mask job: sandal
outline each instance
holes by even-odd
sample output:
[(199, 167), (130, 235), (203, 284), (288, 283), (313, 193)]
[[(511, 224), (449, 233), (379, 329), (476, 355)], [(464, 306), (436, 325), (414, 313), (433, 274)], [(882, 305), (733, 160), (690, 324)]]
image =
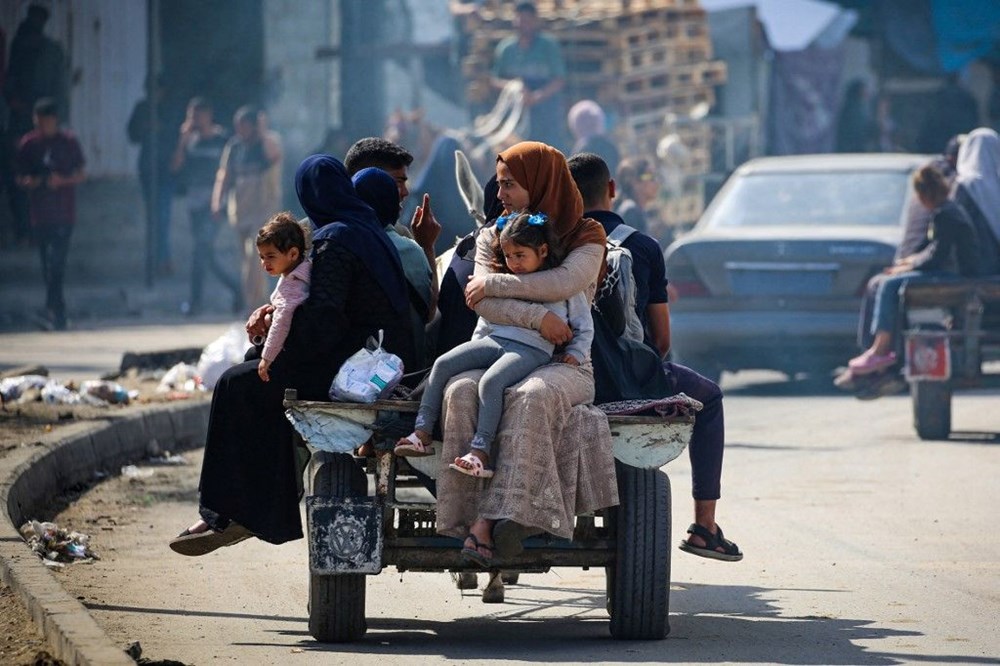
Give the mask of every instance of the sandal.
[(185, 556), (198, 556), (207, 554), (219, 548), (234, 545), (255, 535), (240, 524), (231, 521), (223, 531), (217, 531), (209, 528), (201, 532), (192, 533), (187, 528), (179, 535), (169, 542), (169, 546), (173, 551)]
[(425, 457), (433, 455), (433, 450), (432, 446), (426, 445), (417, 435), (415, 431), (404, 438), (400, 439), (394, 449), (394, 455), (401, 457)]
[[(488, 544), (480, 542), (474, 534), (470, 533), (465, 541), (472, 540), (473, 546), (471, 547), (463, 545), (461, 552), (462, 556), (484, 568), (489, 568), (492, 562), (493, 556), (493, 544)], [(479, 548), (489, 551), (489, 556), (486, 556), (479, 552)]]
[[(692, 544), (687, 540), (682, 540), (679, 546), (681, 550), (701, 557), (734, 562), (742, 559), (743, 555), (736, 544), (726, 539), (720, 526), (716, 525), (717, 531), (714, 535), (700, 524), (692, 523), (686, 533), (700, 536), (705, 542), (706, 546), (697, 546)], [(718, 551), (717, 548), (722, 548), (723, 552)]]
[[(454, 463), (448, 464), (450, 468), (466, 475), (478, 478), (492, 478), (494, 475), (494, 471), (486, 468), (482, 460), (477, 456), (470, 452), (460, 458), (456, 458)], [(465, 467), (458, 465), (459, 460), (468, 463), (472, 467)]]
[(893, 351), (885, 354), (863, 354), (851, 359), (848, 363), (848, 368), (856, 375), (867, 375), (890, 367), (896, 363), (896, 355)]

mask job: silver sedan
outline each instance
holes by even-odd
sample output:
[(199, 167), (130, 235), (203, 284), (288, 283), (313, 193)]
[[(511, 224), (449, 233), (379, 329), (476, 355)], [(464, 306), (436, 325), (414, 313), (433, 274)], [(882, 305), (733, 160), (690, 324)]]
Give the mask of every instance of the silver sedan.
[(787, 373), (829, 371), (854, 354), (859, 305), (868, 279), (891, 263), (907, 217), (915, 213), (917, 204), (909, 183), (910, 173), (929, 160), (929, 156), (898, 154), (843, 154), (758, 158), (740, 166), (716, 196), (691, 232), (673, 243), (665, 253), (668, 279), (677, 296), (671, 303), (673, 350), (679, 361), (713, 378), (723, 370), (772, 369)]

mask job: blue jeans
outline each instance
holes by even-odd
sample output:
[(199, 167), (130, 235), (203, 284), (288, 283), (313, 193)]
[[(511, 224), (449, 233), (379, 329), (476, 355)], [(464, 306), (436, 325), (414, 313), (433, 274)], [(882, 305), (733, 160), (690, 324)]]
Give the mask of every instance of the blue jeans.
[(487, 337), (466, 342), (440, 356), (433, 365), (416, 418), (416, 428), (428, 433), (432, 431), (440, 416), (444, 390), (448, 381), (459, 373), (474, 369), (487, 368), (478, 385), (479, 405), (477, 428), (471, 446), (490, 456), (492, 444), (503, 413), (503, 394), (506, 389), (525, 378), (533, 371), (551, 360), (551, 354), (526, 344), (502, 338)]
[(896, 275), (888, 276), (880, 282), (876, 293), (874, 310), (871, 331), (873, 335), (878, 332), (889, 332), (895, 337), (899, 307), (900, 292), (904, 285), (910, 283), (932, 280), (939, 280), (943, 277), (957, 277), (952, 273), (944, 271), (912, 271)]

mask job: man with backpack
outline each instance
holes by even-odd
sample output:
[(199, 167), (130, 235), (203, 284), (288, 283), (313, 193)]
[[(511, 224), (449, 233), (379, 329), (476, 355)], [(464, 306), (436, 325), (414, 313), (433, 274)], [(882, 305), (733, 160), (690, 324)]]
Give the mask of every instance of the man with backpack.
[[(615, 263), (622, 273), (630, 262), (635, 296), (634, 313), (626, 313), (626, 321), (633, 314), (641, 321), (645, 340), (663, 359), (670, 349), (670, 323), (664, 260), (659, 245), (652, 237), (630, 228), (610, 209), (617, 189), (606, 164), (599, 156), (589, 153), (573, 155), (568, 161), (570, 170), (583, 198), (585, 216), (596, 220), (604, 226), (609, 238), (609, 272), (614, 273)], [(681, 550), (704, 557), (726, 561), (739, 561), (743, 556), (736, 544), (726, 539), (715, 521), (716, 503), (720, 496), (721, 475), (724, 446), (724, 420), (721, 391), (717, 384), (686, 367), (665, 361), (663, 367), (671, 394), (683, 393), (703, 403), (704, 407), (697, 417), (689, 447), (692, 470), (692, 490), (695, 506), (695, 520), (687, 530), (688, 538), (680, 543)], [(629, 289), (617, 290), (617, 298), (627, 303)], [(620, 248), (628, 251), (628, 258), (621, 257)], [(603, 284), (604, 296), (610, 290)], [(627, 336), (627, 323), (622, 336)]]

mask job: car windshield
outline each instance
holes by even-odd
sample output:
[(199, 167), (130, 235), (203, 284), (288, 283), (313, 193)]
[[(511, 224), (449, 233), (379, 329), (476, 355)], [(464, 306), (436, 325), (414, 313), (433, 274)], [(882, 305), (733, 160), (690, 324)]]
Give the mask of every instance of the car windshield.
[(909, 182), (909, 174), (904, 171), (864, 171), (758, 173), (738, 177), (706, 213), (706, 224), (711, 227), (789, 226), (794, 225), (819, 226), (837, 225), (890, 226), (899, 225)]

